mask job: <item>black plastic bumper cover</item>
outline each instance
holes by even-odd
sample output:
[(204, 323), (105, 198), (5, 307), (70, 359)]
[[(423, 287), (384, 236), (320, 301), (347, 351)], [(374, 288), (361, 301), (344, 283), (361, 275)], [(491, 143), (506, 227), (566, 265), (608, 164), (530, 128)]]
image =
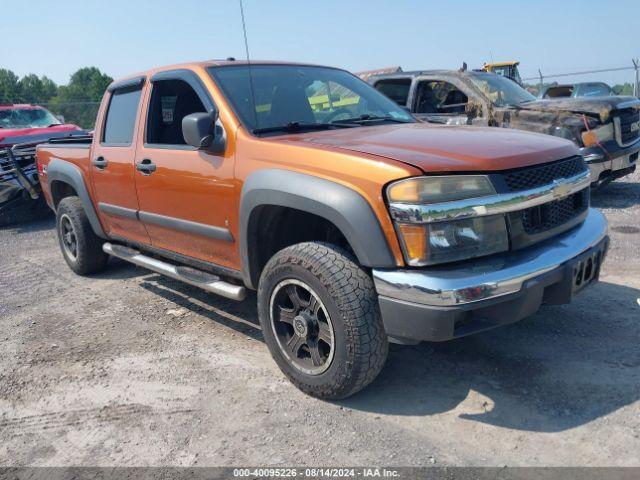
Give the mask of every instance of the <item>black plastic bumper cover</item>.
[[(516, 322), (537, 312), (542, 304), (556, 305), (570, 303), (575, 295), (598, 279), (601, 264), (608, 248), (609, 240), (608, 236), (593, 247), (553, 270), (526, 281), (518, 292), (487, 300), (470, 303), (452, 307), (440, 307), (413, 303), (381, 296), (379, 302), (385, 330), (388, 336), (407, 343), (414, 343), (418, 341), (445, 341)], [(589, 259), (597, 260), (597, 265), (591, 266), (587, 272), (584, 267)]]

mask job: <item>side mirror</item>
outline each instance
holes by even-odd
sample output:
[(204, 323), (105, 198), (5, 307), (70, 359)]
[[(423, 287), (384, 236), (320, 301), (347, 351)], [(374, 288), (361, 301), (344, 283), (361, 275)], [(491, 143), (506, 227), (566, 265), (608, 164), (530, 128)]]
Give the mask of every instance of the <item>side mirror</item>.
[(182, 120), (182, 126), (183, 136), (186, 143), (198, 149), (207, 149), (213, 145), (215, 138), (215, 125), (218, 115), (217, 110), (210, 113), (200, 112), (187, 115)]
[(55, 117), (60, 123), (65, 124), (65, 117), (62, 115), (55, 115)]

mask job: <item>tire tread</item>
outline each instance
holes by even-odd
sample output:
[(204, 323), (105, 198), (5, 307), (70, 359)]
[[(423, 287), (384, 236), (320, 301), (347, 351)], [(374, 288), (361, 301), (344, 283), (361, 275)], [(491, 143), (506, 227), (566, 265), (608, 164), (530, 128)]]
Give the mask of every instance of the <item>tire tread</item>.
[[(377, 301), (377, 294), (370, 275), (360, 266), (347, 251), (331, 244), (319, 242), (305, 242), (288, 247), (277, 253), (267, 264), (262, 274), (283, 265), (294, 264), (310, 271), (326, 289), (343, 317), (346, 333), (348, 352), (346, 368), (340, 370), (339, 376), (330, 384), (318, 386), (305, 383), (289, 375), (290, 380), (301, 390), (311, 395), (323, 398), (340, 399), (354, 394), (372, 382), (383, 368), (388, 352), (388, 343), (382, 322)], [(263, 287), (261, 280), (259, 290)]]
[[(104, 269), (108, 259), (108, 255), (102, 250), (103, 240), (94, 233), (80, 198), (76, 196), (70, 196), (62, 199), (58, 205), (56, 215), (56, 225), (61, 249), (64, 257), (68, 265), (76, 274), (83, 275), (87, 275), (98, 272)], [(78, 243), (78, 256), (75, 262), (68, 258), (65, 253), (60, 236), (59, 228), (60, 218), (64, 214), (68, 215), (73, 223)]]

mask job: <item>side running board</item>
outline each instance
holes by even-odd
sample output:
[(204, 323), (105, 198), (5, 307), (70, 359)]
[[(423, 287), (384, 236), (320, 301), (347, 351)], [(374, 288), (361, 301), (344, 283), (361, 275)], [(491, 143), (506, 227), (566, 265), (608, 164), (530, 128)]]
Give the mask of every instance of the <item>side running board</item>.
[(103, 250), (105, 253), (172, 278), (192, 285), (233, 300), (241, 301), (245, 299), (246, 295), (246, 291), (245, 287), (231, 284), (222, 280), (218, 276), (186, 266), (177, 266), (142, 254), (137, 250), (121, 245), (114, 245), (110, 243), (103, 243)]

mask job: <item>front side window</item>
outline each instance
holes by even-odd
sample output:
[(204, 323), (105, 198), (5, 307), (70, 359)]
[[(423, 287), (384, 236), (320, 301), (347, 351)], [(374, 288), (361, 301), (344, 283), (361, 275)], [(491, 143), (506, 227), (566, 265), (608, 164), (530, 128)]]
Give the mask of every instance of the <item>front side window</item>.
[(46, 109), (37, 107), (30, 107), (28, 108), (14, 108), (0, 109), (0, 128), (8, 129), (21, 128), (44, 128), (61, 124), (57, 118)]
[(117, 90), (112, 93), (106, 117), (102, 143), (116, 145), (131, 145), (133, 137), (135, 125), (141, 93), (140, 87)]
[(431, 81), (423, 81), (419, 83), (418, 87), (416, 103), (416, 113), (429, 114), (457, 114), (464, 113), (467, 105), (468, 99), (467, 95), (452, 84), (444, 81), (435, 80)]
[(255, 65), (250, 68), (246, 65), (213, 67), (208, 70), (218, 84), (242, 123), (251, 132), (258, 133), (264, 129), (273, 129), (294, 125), (336, 125), (352, 121), (354, 127), (363, 122), (368, 124), (391, 122), (414, 122), (411, 116), (392, 101), (358, 78), (344, 71), (333, 68), (292, 65)]
[(206, 111), (202, 102), (192, 87), (186, 82), (182, 80), (163, 80), (154, 82), (149, 109), (146, 133), (146, 142), (150, 144), (171, 145), (186, 145), (182, 130), (182, 120), (187, 115)]

